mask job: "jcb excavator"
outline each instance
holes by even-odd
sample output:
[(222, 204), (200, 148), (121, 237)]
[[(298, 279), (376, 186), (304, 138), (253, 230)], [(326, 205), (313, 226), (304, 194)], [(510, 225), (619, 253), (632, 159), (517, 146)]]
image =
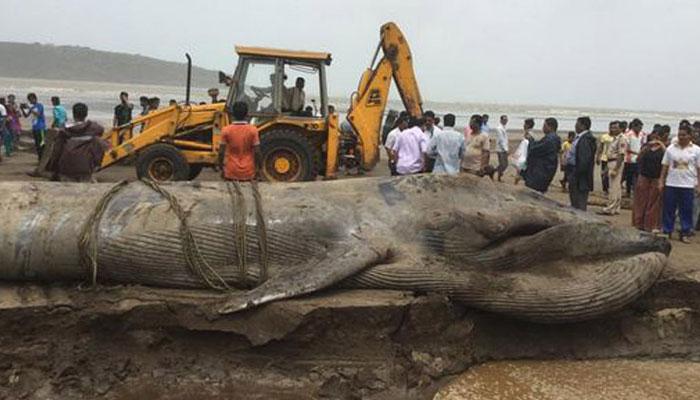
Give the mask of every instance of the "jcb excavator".
[[(330, 53), (282, 50), (237, 46), (236, 51), (239, 57), (237, 68), (231, 77), (223, 75), (222, 80), (230, 86), (226, 102), (202, 105), (191, 105), (189, 100), (191, 67), (189, 55), (186, 104), (159, 109), (105, 133), (104, 137), (112, 146), (102, 160), (101, 168), (106, 168), (130, 156), (135, 156), (138, 177), (159, 181), (195, 179), (204, 167), (217, 165), (221, 129), (229, 123), (227, 111), (235, 101), (248, 102), (252, 124), (256, 125), (260, 133), (263, 160), (262, 177), (270, 181), (290, 181), (315, 180), (318, 175), (334, 179), (338, 168), (339, 139), (340, 135), (338, 115), (328, 101), (326, 71), (332, 60)], [(369, 68), (362, 74), (357, 91), (352, 94), (347, 119), (357, 140), (357, 153), (363, 170), (371, 170), (379, 160), (380, 132), (392, 78), (396, 83), (405, 108), (413, 117), (422, 115), (422, 101), (412, 63), (412, 56), (406, 39), (395, 23), (387, 23), (381, 27), (381, 39)], [(307, 105), (306, 90), (318, 95), (319, 101), (314, 98)], [(319, 86), (309, 87), (315, 81)]]

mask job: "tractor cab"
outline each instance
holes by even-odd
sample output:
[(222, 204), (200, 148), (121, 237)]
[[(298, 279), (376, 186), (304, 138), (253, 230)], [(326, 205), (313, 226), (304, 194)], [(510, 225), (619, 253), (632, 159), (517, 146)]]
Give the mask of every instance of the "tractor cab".
[(242, 101), (248, 103), (250, 115), (257, 120), (268, 120), (277, 116), (311, 118), (325, 118), (328, 110), (325, 66), (331, 64), (331, 54), (325, 53), (307, 52), (246, 47), (239, 47), (235, 48), (239, 56), (239, 61), (231, 83), (231, 89), (227, 101), (229, 106), (235, 102)]
[(327, 140), (329, 109), (326, 81), (326, 67), (332, 62), (330, 53), (282, 50), (237, 46), (236, 51), (239, 57), (237, 68), (229, 83), (230, 91), (227, 97), (227, 109), (235, 102), (245, 102), (248, 106), (251, 122), (257, 126), (260, 133), (263, 158), (262, 176), (268, 181), (289, 181), (314, 180), (325, 168), (323, 148)]

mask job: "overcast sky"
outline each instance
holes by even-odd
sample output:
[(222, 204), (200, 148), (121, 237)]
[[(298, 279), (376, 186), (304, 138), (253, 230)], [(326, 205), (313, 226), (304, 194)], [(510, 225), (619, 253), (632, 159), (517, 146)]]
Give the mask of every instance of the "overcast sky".
[(232, 71), (235, 61), (234, 44), (328, 51), (334, 54), (334, 62), (329, 72), (330, 94), (338, 96), (348, 95), (355, 87), (360, 74), (369, 62), (377, 43), (381, 24), (391, 20), (397, 22), (408, 38), (415, 60), (414, 64), (424, 98), (435, 101), (541, 104), (700, 112), (700, 0), (446, 0), (436, 1), (414, 0), (209, 0), (205, 1), (155, 0), (94, 1), (90, 0), (4, 0), (0, 40), (80, 45), (97, 49), (141, 54), (169, 60), (182, 61), (184, 52), (190, 52), (198, 66)]

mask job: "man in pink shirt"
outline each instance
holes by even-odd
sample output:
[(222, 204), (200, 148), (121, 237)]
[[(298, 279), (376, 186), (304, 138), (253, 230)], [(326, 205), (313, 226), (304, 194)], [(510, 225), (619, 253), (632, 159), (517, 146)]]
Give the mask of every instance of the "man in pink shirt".
[(425, 124), (425, 120), (412, 117), (409, 123), (409, 128), (402, 131), (398, 134), (395, 142), (392, 148), (396, 161), (396, 170), (399, 175), (409, 175), (423, 172), (425, 167), (425, 162), (428, 145), (428, 139), (423, 130)]
[(464, 135), (465, 143), (469, 143), (472, 137), (472, 130), (468, 123), (467, 125), (464, 129)]

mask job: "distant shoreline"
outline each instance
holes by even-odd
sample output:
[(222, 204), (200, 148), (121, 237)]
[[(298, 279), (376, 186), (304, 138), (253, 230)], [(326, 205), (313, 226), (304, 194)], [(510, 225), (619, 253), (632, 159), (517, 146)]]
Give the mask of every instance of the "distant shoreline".
[[(493, 119), (499, 117), (498, 110), (517, 108), (550, 109), (554, 111), (565, 110), (578, 110), (580, 115), (587, 115), (587, 113), (598, 113), (602, 111), (613, 113), (667, 114), (673, 114), (683, 118), (700, 119), (700, 111), (693, 112), (675, 111), (643, 110), (587, 106), (564, 106), (549, 104), (521, 103), (497, 103), (487, 102), (481, 103), (456, 101), (452, 102), (440, 100), (424, 100), (424, 109), (444, 109), (458, 105), (467, 110), (476, 108), (488, 111)], [(184, 90), (186, 82), (183, 75), (182, 85), (150, 83), (138, 83), (66, 79), (54, 79), (0, 76), (0, 80), (17, 80), (70, 83), (118, 86), (144, 87), (180, 88)], [(348, 101), (349, 96), (333, 95), (328, 97), (331, 103)], [(216, 81), (207, 86), (198, 85), (191, 88), (206, 90), (211, 87), (227, 88)], [(390, 99), (391, 106), (400, 103), (399, 99)]]
[[(106, 81), (83, 81), (0, 77), (0, 97), (14, 92), (20, 101), (24, 101), (27, 92), (35, 92), (43, 103), (47, 105), (47, 113), (50, 113), (49, 97), (59, 95), (65, 107), (80, 101), (89, 105), (91, 117), (98, 121), (111, 123), (114, 106), (118, 103), (119, 92), (126, 91), (130, 94), (130, 101), (138, 105), (139, 96), (160, 97), (162, 105), (166, 105), (170, 98), (183, 103), (185, 95), (185, 84), (179, 85), (110, 82)], [(476, 113), (490, 115), (493, 129), (497, 125), (499, 116), (504, 113), (509, 116), (511, 128), (517, 133), (526, 117), (535, 119), (535, 128), (540, 129), (545, 118), (552, 117), (559, 119), (560, 132), (572, 131), (577, 117), (588, 114), (593, 120), (592, 130), (596, 132), (605, 131), (609, 122), (613, 120), (630, 120), (637, 117), (644, 121), (646, 130), (650, 130), (654, 123), (669, 124), (674, 130), (681, 119), (700, 120), (700, 114), (646, 112), (642, 111), (623, 111), (611, 109), (595, 109), (591, 110), (562, 107), (523, 105), (508, 105), (461, 103), (451, 103), (424, 101), (424, 110), (434, 110), (440, 117), (449, 112), (457, 115), (457, 126), (467, 126), (469, 116)], [(223, 98), (229, 89), (217, 83), (207, 87), (193, 86), (191, 101), (196, 103), (211, 101), (205, 92), (210, 87), (218, 87)], [(349, 97), (330, 97), (329, 102), (335, 106), (341, 113), (348, 109)], [(401, 110), (403, 106), (399, 99), (391, 98), (386, 110)], [(307, 93), (308, 100), (319, 95), (312, 93)]]

